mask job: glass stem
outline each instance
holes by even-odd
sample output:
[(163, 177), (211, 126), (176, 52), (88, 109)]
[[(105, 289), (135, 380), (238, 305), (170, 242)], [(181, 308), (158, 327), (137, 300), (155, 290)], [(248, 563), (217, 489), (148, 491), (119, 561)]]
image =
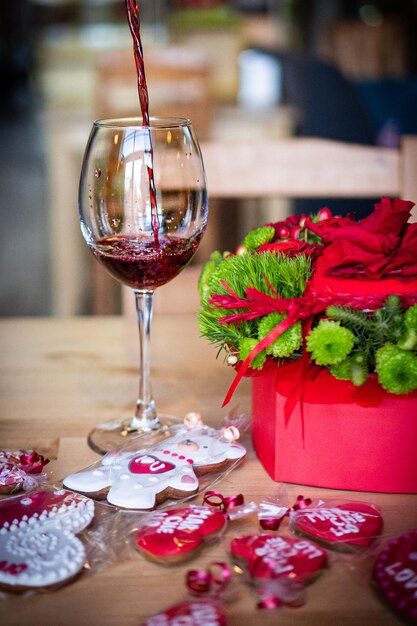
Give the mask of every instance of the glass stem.
[(139, 396), (137, 401), (135, 414), (131, 420), (131, 428), (139, 430), (149, 430), (158, 428), (160, 424), (158, 418), (152, 393), (150, 374), (150, 331), (152, 318), (153, 296), (153, 291), (141, 291), (135, 290), (136, 306), (139, 332), (140, 362)]

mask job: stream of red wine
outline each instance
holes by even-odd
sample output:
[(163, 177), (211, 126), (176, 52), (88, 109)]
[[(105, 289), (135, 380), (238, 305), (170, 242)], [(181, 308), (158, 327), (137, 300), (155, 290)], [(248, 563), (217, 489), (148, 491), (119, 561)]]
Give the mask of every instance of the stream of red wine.
[[(137, 79), (139, 100), (142, 116), (143, 127), (150, 127), (149, 108), (149, 96), (145, 72), (143, 52), (140, 33), (140, 14), (137, 0), (125, 0), (128, 22), (132, 37), (134, 56), (137, 74)], [(155, 241), (158, 242), (158, 233), (159, 225), (156, 196), (156, 190), (154, 178), (153, 163), (153, 152), (152, 143), (150, 149), (146, 151), (146, 162), (149, 185), (152, 219), (152, 228)]]

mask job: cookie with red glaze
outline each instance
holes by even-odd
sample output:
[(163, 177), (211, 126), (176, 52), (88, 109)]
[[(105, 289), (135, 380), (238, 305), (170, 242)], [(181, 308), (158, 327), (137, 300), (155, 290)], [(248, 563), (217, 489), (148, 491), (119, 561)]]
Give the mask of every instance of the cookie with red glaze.
[(291, 527), (295, 532), (327, 546), (344, 551), (350, 551), (368, 547), (381, 534), (383, 527), (383, 519), (378, 509), (372, 505), (361, 502), (345, 502), (336, 506), (330, 507), (322, 506), (305, 508), (291, 513), (290, 518)]
[(136, 548), (147, 558), (158, 563), (167, 564), (175, 563), (192, 557), (205, 544), (216, 539), (224, 530), (227, 524), (227, 516), (223, 513), (210, 507), (192, 505), (186, 507), (156, 512), (149, 517), (144, 526), (134, 533), (134, 543)]
[(417, 624), (417, 528), (391, 541), (381, 550), (374, 564), (373, 579), (377, 586), (379, 591), (388, 605), (411, 624)]
[(83, 567), (86, 556), (84, 545), (75, 535), (89, 525), (94, 515), (94, 505), (92, 501), (82, 496), (64, 490), (31, 492), (22, 496), (12, 497), (0, 501), (0, 587), (12, 591), (18, 591), (52, 589), (68, 583), (79, 574)]
[(232, 559), (247, 572), (254, 581), (263, 581), (271, 579), (287, 579), (295, 582), (306, 583), (315, 578), (327, 565), (327, 551), (308, 540), (278, 535), (261, 534), (239, 537), (234, 539), (231, 544)]
[(142, 626), (178, 626), (182, 625), (191, 626), (227, 626), (227, 620), (226, 613), (218, 602), (212, 598), (200, 598), (182, 602), (162, 612), (147, 619)]

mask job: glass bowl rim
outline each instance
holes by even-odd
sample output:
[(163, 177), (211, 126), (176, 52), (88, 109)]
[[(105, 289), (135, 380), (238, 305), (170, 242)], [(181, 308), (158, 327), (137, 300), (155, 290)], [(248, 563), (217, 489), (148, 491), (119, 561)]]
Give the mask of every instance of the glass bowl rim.
[(176, 117), (152, 116), (149, 120), (149, 126), (143, 124), (142, 118), (137, 117), (104, 118), (95, 120), (92, 125), (96, 128), (131, 129), (137, 129), (166, 130), (182, 127), (189, 127), (193, 125), (188, 118)]

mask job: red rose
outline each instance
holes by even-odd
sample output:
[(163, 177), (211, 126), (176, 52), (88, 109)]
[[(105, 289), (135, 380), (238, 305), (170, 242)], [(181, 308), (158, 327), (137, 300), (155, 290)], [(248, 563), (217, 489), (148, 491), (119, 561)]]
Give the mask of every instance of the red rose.
[(325, 246), (322, 255), (317, 259), (316, 274), (321, 281), (326, 277), (382, 280), (380, 279), (398, 278), (405, 281), (417, 278), (417, 224), (406, 224), (414, 203), (397, 199), (392, 201), (388, 198), (382, 198), (371, 215), (356, 223), (350, 218), (331, 219), (315, 224), (309, 223), (308, 228), (320, 236)]

